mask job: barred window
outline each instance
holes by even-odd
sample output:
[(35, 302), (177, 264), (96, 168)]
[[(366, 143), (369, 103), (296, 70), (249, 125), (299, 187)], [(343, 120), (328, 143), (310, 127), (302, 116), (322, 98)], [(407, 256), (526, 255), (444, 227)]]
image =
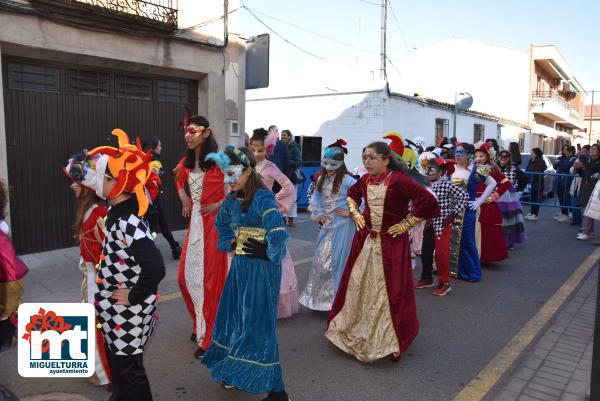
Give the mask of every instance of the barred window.
[(165, 80), (157, 79), (157, 100), (163, 102), (167, 102), (187, 104), (189, 99), (189, 92), (190, 90), (188, 82), (181, 81), (177, 81)]
[(12, 90), (16, 90), (42, 92), (58, 93), (60, 89), (60, 80), (59, 69), (54, 67), (13, 62), (9, 62), (7, 66), (8, 74), (8, 88)]
[(104, 96), (110, 96), (110, 75), (106, 73), (91, 71), (70, 69), (66, 71), (66, 84), (67, 92), (72, 94), (81, 95)]
[(116, 75), (115, 85), (117, 97), (123, 98), (145, 100), (151, 100), (153, 92), (152, 89), (152, 79), (143, 77), (124, 75)]

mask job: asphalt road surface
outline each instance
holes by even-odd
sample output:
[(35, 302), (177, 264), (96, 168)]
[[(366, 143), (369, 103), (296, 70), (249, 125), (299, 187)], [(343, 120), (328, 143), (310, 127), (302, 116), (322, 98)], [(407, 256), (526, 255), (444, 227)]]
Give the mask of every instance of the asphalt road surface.
[[(452, 282), (453, 290), (447, 297), (433, 297), (431, 289), (417, 290), (417, 300), (421, 327), (419, 335), (398, 364), (385, 359), (369, 365), (363, 364), (332, 346), (324, 337), (326, 313), (310, 311), (301, 307), (299, 315), (278, 322), (281, 358), (287, 390), (294, 401), (401, 400), (451, 400), (502, 348), (528, 321), (594, 249), (592, 245), (575, 239), (577, 227), (552, 221), (553, 209), (544, 209), (539, 221), (525, 223), (529, 242), (515, 250), (507, 261), (485, 268), (481, 283)], [(206, 368), (191, 356), (196, 346), (190, 342), (191, 322), (181, 299), (177, 298), (160, 304), (160, 321), (151, 343), (144, 355), (155, 401), (238, 400), (259, 400), (265, 395), (250, 395), (234, 390), (226, 390), (212, 380)], [(21, 379), (16, 372), (17, 363), (15, 350), (0, 353), (0, 382), (21, 396), (52, 391), (81, 394), (91, 400), (107, 400), (109, 395), (105, 389), (96, 387), (81, 379)], [(315, 223), (307, 221), (305, 214), (292, 232), (291, 250), (294, 260), (304, 260), (313, 254), (317, 229)], [(296, 266), (300, 292), (306, 282), (311, 263), (309, 261)], [(417, 267), (415, 279), (421, 270)]]

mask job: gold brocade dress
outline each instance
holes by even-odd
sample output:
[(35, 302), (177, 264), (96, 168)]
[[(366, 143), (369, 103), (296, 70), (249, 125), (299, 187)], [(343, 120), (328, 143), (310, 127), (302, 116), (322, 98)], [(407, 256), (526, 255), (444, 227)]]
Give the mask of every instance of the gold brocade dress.
[[(389, 301), (384, 272), (381, 236), (367, 237), (351, 272), (344, 306), (331, 322), (325, 335), (332, 343), (345, 352), (352, 355), (362, 362), (371, 362), (391, 354), (398, 354), (400, 350), (391, 315)], [(381, 230), (387, 186), (383, 183), (378, 185), (369, 185), (367, 189), (367, 199), (370, 209), (370, 215), (372, 230), (379, 232)]]

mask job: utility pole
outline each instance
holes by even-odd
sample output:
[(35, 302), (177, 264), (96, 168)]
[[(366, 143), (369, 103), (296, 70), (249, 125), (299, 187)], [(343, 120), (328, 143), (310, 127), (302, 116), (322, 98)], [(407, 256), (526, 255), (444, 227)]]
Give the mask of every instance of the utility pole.
[(588, 137), (588, 144), (591, 145), (592, 129), (594, 109), (594, 96), (595, 90), (592, 90), (591, 106), (590, 111), (590, 119)]
[(382, 9), (381, 14), (381, 52), (380, 71), (381, 79), (384, 80), (387, 78), (386, 67), (386, 61), (387, 57), (386, 50), (387, 26), (387, 14), (388, 0), (383, 0), (381, 5)]

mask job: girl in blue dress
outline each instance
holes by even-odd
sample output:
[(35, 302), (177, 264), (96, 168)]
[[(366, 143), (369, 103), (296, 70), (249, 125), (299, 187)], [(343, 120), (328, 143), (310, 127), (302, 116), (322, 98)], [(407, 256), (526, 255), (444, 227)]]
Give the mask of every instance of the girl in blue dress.
[(224, 182), (229, 185), (231, 191), (223, 203), (215, 221), (218, 232), (218, 249), (224, 252), (233, 253), (233, 259), (221, 297), (213, 331), (211, 343), (202, 360), (216, 381), (227, 387), (233, 387), (251, 393), (269, 393), (263, 401), (289, 401), (288, 395), (285, 391), (276, 334), (277, 307), (281, 277), (281, 263), (286, 251), (288, 235), (273, 193), (265, 187), (255, 169), (255, 163), (252, 153), (247, 149), (239, 149), (229, 146), (224, 151), (207, 156), (218, 164), (225, 176)]
[(356, 179), (349, 175), (344, 160), (344, 156), (347, 152), (345, 140), (339, 140), (325, 148), (321, 162), (321, 169), (316, 186), (316, 190), (310, 200), (309, 209), (312, 219), (317, 220), (322, 225), (316, 243), (316, 248), (311, 269), (306, 287), (300, 296), (299, 302), (307, 308), (320, 311), (330, 311), (350, 250), (353, 238), (356, 230), (355, 225), (349, 215), (347, 200), (349, 188), (356, 183)]

